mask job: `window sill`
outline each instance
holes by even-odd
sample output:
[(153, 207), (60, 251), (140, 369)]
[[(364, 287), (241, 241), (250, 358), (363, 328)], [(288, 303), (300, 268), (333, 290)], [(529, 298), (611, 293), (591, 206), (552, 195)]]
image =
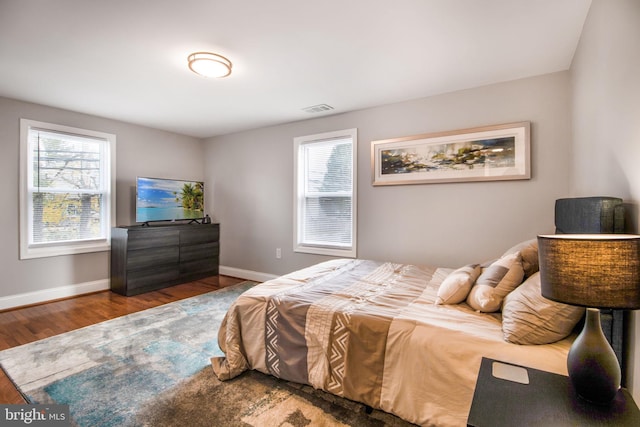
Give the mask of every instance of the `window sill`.
[(102, 252), (110, 251), (110, 242), (100, 242), (102, 243), (87, 244), (83, 245), (57, 246), (21, 248), (20, 253), (20, 260), (51, 257), (67, 255), (72, 255), (85, 253)]

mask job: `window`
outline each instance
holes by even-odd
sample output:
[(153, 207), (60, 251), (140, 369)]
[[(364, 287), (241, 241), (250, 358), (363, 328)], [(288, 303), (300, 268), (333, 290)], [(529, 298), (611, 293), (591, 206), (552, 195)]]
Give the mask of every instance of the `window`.
[(356, 257), (356, 162), (357, 128), (340, 131), (294, 138), (294, 169), (295, 173), (294, 186), (294, 251), (317, 254)]
[(21, 119), (20, 162), (20, 259), (109, 250), (111, 229), (115, 217), (115, 135), (23, 119)]

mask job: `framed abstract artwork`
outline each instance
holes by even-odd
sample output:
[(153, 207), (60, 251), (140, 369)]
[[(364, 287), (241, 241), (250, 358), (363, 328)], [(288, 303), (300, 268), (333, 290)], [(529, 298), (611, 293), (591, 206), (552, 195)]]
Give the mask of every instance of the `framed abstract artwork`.
[(375, 141), (371, 142), (371, 158), (373, 186), (460, 182), (531, 179), (530, 158), (530, 122), (518, 122), (460, 130), (419, 135)]

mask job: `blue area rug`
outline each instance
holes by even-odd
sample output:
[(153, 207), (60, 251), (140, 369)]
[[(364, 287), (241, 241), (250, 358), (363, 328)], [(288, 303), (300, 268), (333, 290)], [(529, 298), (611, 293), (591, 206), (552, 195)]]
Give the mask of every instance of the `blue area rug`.
[(69, 404), (71, 416), (78, 426), (117, 426), (134, 425), (133, 419), (138, 409), (161, 393), (210, 366), (210, 357), (223, 355), (217, 344), (218, 328), (229, 306), (244, 291), (254, 286), (254, 282), (244, 282), (234, 286), (150, 309), (0, 352), (0, 364), (30, 403), (54, 403)]

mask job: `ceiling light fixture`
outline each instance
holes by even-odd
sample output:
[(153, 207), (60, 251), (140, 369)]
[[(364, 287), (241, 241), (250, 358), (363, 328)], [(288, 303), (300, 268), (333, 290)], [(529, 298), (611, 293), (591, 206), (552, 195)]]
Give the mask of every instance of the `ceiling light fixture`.
[(230, 60), (223, 56), (214, 53), (206, 52), (196, 52), (188, 55), (188, 64), (190, 69), (197, 74), (206, 77), (213, 77), (220, 78), (228, 76), (231, 74), (232, 64)]

